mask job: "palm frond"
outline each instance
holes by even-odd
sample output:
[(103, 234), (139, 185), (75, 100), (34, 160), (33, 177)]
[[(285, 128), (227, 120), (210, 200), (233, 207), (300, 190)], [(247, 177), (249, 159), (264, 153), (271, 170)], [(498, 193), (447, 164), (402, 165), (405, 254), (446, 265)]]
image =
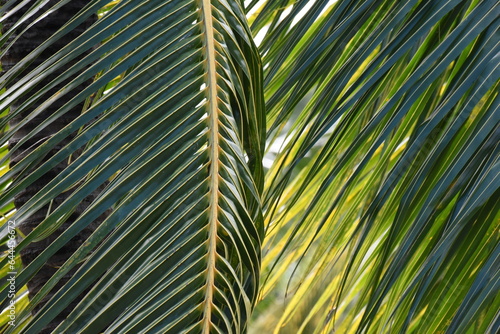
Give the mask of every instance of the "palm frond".
[[(257, 294), (261, 240), (263, 228), (260, 198), (263, 180), (262, 159), (265, 132), (260, 60), (247, 25), (241, 3), (221, 1), (119, 1), (93, 25), (28, 74), (23, 69), (42, 52), (109, 2), (94, 0), (54, 35), (4, 75), (1, 81), (6, 90), (0, 97), (1, 110), (19, 100), (20, 106), (1, 119), (2, 126), (32, 106), (37, 106), (18, 126), (8, 129), (1, 138), (5, 144), (17, 130), (83, 83), (95, 77), (94, 81), (32, 130), (29, 135), (4, 157), (3, 162), (25, 142), (80, 103), (93, 96), (87, 109), (65, 128), (49, 138), (1, 177), (1, 183), (12, 177), (12, 183), (0, 196), (0, 206), (9, 202), (17, 193), (37, 180), (59, 163), (83, 149), (67, 168), (16, 211), (13, 218), (18, 224), (63, 192), (71, 191), (69, 198), (47, 215), (46, 219), (17, 245), (16, 252), (54, 232), (92, 191), (111, 180), (75, 222), (18, 275), (17, 284), (25, 284), (49, 258), (85, 227), (111, 207), (112, 213), (44, 286), (18, 317), (23, 333), (37, 333), (83, 291), (91, 285), (91, 290), (56, 331), (67, 333), (125, 332), (129, 331), (229, 333), (244, 330)], [(33, 318), (23, 324), (30, 312), (70, 269), (83, 262), (77, 272)], [(33, 91), (35, 85), (95, 46), (92, 51), (42, 88)], [(45, 13), (40, 12), (42, 1), (28, 1), (31, 7), (24, 16), (34, 15), (40, 18), (69, 2), (62, 0)], [(72, 133), (74, 138), (53, 156), (46, 154)], [(40, 101), (41, 97), (56, 86), (61, 88), (48, 100)], [(16, 30), (15, 26), (2, 36), (3, 41)], [(5, 17), (15, 9), (6, 7), (2, 8)], [(1, 298), (6, 303), (7, 289), (2, 289)]]
[[(53, 234), (95, 189), (103, 189), (69, 228), (18, 274), (17, 285), (25, 284), (80, 231), (111, 209), (109, 216), (17, 316), (21, 333), (37, 333), (88, 288), (92, 288), (55, 332), (69, 333), (124, 332), (200, 333), (244, 333), (255, 302), (258, 306), (248, 331), (266, 333), (497, 333), (499, 325), (499, 217), (500, 68), (500, 5), (494, 0), (395, 1), (391, 0), (250, 0), (244, 2), (223, 0), (115, 1), (94, 0), (1, 78), (0, 111), (17, 105), (0, 119), (3, 148), (20, 129), (56, 106), (53, 113), (37, 125), (9, 151), (2, 150), (0, 165), (5, 167), (12, 155), (83, 102), (82, 114), (0, 175), (2, 212), (20, 224), (63, 193), (69, 197), (47, 215), (44, 221), (18, 244), (16, 252)], [(69, 0), (55, 1), (47, 11), (48, 0), (7, 0), (0, 11), (2, 22), (22, 9), (26, 12), (0, 38), (2, 56), (15, 45), (12, 37), (29, 33), (48, 15), (71, 4)], [(70, 161), (67, 168), (13, 213), (11, 200), (63, 161)], [(70, 41), (32, 71), (26, 68), (97, 12), (100, 18), (87, 31)], [(29, 316), (62, 277), (79, 265), (78, 271), (33, 317)], [(6, 285), (1, 286), (2, 310), (8, 304)], [(22, 115), (21, 123), (7, 127), (11, 120)]]
[[(265, 91), (268, 120), (268, 160), (275, 160), (266, 176), (265, 197), (266, 241), (264, 245), (262, 302), (256, 312), (256, 322), (261, 323), (270, 309), (284, 303), (277, 295), (286, 300), (286, 306), (276, 321), (265, 326), (265, 330), (283, 333), (328, 332), (351, 333), (439, 333), (483, 333), (498, 321), (498, 263), (498, 191), (500, 180), (498, 176), (499, 108), (499, 4), (494, 1), (313, 1), (298, 1), (260, 1), (250, 11), (254, 35), (264, 36), (260, 45), (265, 72)], [(314, 303), (307, 302), (310, 291), (321, 291)]]

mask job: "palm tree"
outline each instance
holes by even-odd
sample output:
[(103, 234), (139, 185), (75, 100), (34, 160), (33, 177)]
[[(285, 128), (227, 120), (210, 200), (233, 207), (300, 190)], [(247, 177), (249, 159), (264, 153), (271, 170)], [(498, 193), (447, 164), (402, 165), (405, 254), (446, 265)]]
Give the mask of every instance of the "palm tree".
[[(0, 206), (6, 215), (2, 239), (8, 241), (8, 218), (18, 226), (64, 193), (70, 194), (15, 246), (15, 253), (53, 236), (39, 255), (17, 273), (16, 286), (26, 285), (65, 244), (110, 209), (111, 213), (64, 262), (16, 314), (17, 326), (5, 325), (5, 332), (38, 333), (76, 300), (77, 304), (53, 332), (62, 333), (238, 333), (242, 332), (323, 333), (494, 333), (500, 327), (498, 204), (499, 138), (499, 4), (495, 1), (288, 0), (258, 1), (194, 0), (108, 1), (92, 0), (37, 48), (6, 71), (2, 78), (1, 110), (12, 107), (1, 119), (2, 129), (14, 118), (19, 123), (4, 130), (1, 138), (6, 145), (21, 127), (37, 122), (3, 157), (4, 166), (18, 149), (83, 104), (82, 111), (4, 171), (0, 183), (6, 185), (0, 196)], [(7, 212), (13, 198), (43, 178), (64, 160), (68, 165), (14, 211)], [(96, 12), (101, 17), (82, 33), (66, 40), (67, 36)], [(30, 33), (14, 26), (5, 30), (1, 40)], [(16, 8), (16, 1), (8, 1), (0, 11), (6, 20)], [(0, 293), (4, 309), (11, 302), (7, 280)], [(46, 1), (26, 0), (34, 14)], [(71, 214), (94, 193), (94, 197), (72, 221)], [(47, 59), (41, 54), (57, 45)], [(43, 61), (30, 68), (25, 67), (35, 59)], [(57, 286), (61, 278), (70, 275), (69, 281)], [(66, 6), (69, 0), (63, 0), (51, 6)], [(6, 43), (4, 53), (17, 45)]]

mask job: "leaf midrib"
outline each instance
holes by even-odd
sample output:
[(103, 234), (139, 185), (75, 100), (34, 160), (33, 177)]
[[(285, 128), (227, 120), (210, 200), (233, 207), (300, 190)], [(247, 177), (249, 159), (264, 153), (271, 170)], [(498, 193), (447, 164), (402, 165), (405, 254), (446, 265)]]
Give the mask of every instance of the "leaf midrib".
[(218, 220), (219, 167), (219, 134), (217, 90), (217, 80), (213, 26), (211, 0), (201, 0), (202, 18), (202, 22), (204, 29), (204, 54), (207, 66), (206, 67), (207, 79), (206, 96), (208, 104), (209, 140), (210, 172), (209, 173), (210, 190), (209, 209), (209, 219), (208, 226), (209, 230), (208, 239), (208, 249), (207, 272), (206, 286), (203, 317), (202, 323), (203, 333), (210, 334), (211, 322), (211, 315), (213, 304), (214, 283), (215, 277), (216, 247)]

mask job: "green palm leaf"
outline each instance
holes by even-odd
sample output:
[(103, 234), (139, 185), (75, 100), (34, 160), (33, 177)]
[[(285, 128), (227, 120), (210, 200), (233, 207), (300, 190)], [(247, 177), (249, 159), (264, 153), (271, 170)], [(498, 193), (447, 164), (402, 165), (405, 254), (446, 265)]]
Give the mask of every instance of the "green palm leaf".
[[(85, 260), (77, 273), (24, 328), (23, 333), (37, 333), (84, 290), (96, 281), (91, 290), (56, 331), (63, 332), (95, 333), (106, 328), (110, 332), (138, 331), (173, 332), (238, 332), (244, 329), (257, 294), (262, 228), (260, 197), (263, 173), (261, 166), (264, 130), (259, 57), (251, 39), (240, 3), (220, 1), (122, 1), (90, 28), (2, 94), (2, 108), (21, 98), (23, 104), (2, 120), (3, 124), (33, 104), (39, 104), (20, 127), (83, 82), (97, 75), (93, 83), (32, 130), (27, 140), (116, 77), (121, 76), (119, 82), (70, 124), (46, 141), (3, 176), (2, 180), (14, 177), (11, 187), (2, 194), (0, 201), (5, 204), (20, 190), (28, 186), (60, 162), (84, 147), (84, 151), (60, 174), (16, 212), (14, 218), (18, 222), (24, 220), (64, 191), (71, 189), (71, 195), (15, 248), (18, 252), (31, 242), (44, 238), (64, 222), (79, 203), (108, 179), (113, 178), (86, 211), (34, 261), (19, 274), (18, 284), (25, 284), (53, 254), (87, 225), (112, 206), (113, 211), (79, 250), (64, 264), (18, 317), (23, 318), (73, 266)], [(27, 63), (68, 31), (107, 2), (92, 1), (76, 17), (23, 61)], [(33, 83), (44, 78), (98, 42), (102, 42), (96, 49), (39, 91), (31, 91)], [(76, 131), (78, 135), (56, 154), (37, 166), (43, 157), (64, 138)], [(19, 64), (2, 79), (5, 84), (22, 72), (23, 64)], [(38, 101), (47, 90), (62, 84), (57, 94), (47, 101)], [(11, 128), (1, 138), (5, 143), (17, 129)]]
[[(498, 242), (497, 194), (500, 182), (496, 169), (498, 165), (499, 116), (498, 103), (499, 5), (493, 1), (375, 1), (315, 1), (278, 1), (252, 2), (250, 10), (254, 35), (263, 36), (260, 46), (265, 70), (265, 90), (270, 142), (267, 155), (274, 161), (266, 178), (265, 192), (267, 237), (264, 246), (262, 301), (255, 312), (256, 332), (269, 331), (284, 333), (320, 333), (332, 331), (343, 333), (430, 333), (445, 332), (474, 333), (498, 326), (498, 267), (494, 263)], [(281, 310), (276, 320), (265, 322), (273, 307)], [(469, 318), (463, 316), (472, 302)]]
[[(500, 304), (499, 237), (500, 43), (500, 5), (495, 0), (344, 0), (248, 0), (93, 1), (1, 78), (0, 110), (18, 105), (0, 119), (3, 146), (16, 132), (56, 105), (54, 114), (38, 123), (14, 148), (0, 155), (2, 166), (31, 140), (85, 101), (83, 113), (0, 175), (2, 212), (20, 223), (63, 194), (68, 197), (16, 246), (17, 252), (53, 234), (96, 189), (100, 191), (81, 215), (31, 263), (19, 272), (17, 285), (26, 284), (55, 253), (107, 211), (110, 215), (17, 315), (20, 333), (37, 333), (89, 288), (81, 301), (55, 332), (65, 333), (243, 333), (316, 333), (498, 333)], [(45, 15), (47, 0), (9, 1), (0, 9), (3, 21), (24, 7), (26, 13), (0, 37), (3, 55), (15, 46), (13, 36), (28, 34)], [(65, 160), (70, 165), (13, 213), (12, 199)], [(89, 29), (62, 47), (32, 71), (25, 68), (97, 12), (101, 16)], [(78, 272), (33, 316), (29, 316), (66, 274), (79, 265)], [(69, 0), (54, 2), (50, 11), (68, 6)], [(8, 301), (5, 284), (0, 291), (3, 309)], [(22, 114), (22, 122), (6, 127)]]

